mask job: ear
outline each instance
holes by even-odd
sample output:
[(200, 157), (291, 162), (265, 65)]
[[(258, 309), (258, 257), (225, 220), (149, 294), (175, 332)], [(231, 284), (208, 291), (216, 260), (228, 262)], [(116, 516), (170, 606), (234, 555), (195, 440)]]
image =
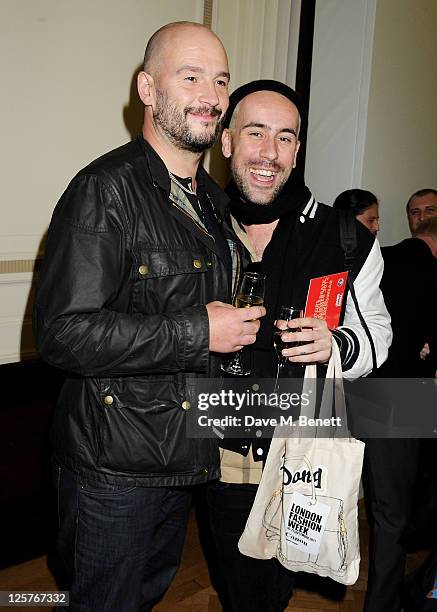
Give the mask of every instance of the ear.
[(141, 100), (145, 106), (150, 106), (154, 109), (156, 97), (156, 92), (153, 77), (149, 74), (143, 71), (138, 74), (137, 81), (137, 87), (139, 96)]
[(297, 167), (296, 166), (297, 155), (300, 147), (300, 141), (298, 141), (296, 145), (294, 156), (293, 168)]
[(222, 152), (224, 157), (227, 158), (231, 157), (232, 151), (232, 137), (229, 129), (225, 128), (222, 133), (221, 139), (222, 143)]

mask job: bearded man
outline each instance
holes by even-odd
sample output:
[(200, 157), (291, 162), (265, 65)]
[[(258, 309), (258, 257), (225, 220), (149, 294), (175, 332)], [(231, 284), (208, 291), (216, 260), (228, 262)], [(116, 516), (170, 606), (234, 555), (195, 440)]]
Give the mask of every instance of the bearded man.
[[(225, 157), (230, 158), (232, 179), (226, 191), (231, 199), (229, 210), (234, 230), (244, 245), (252, 269), (256, 268), (266, 275), (266, 311), (255, 344), (242, 351), (255, 378), (274, 378), (277, 364), (272, 341), (275, 320), (282, 305), (304, 308), (310, 279), (345, 270), (345, 254), (341, 244), (338, 211), (317, 202), (302, 179), (294, 170), (300, 145), (299, 136), (304, 109), (295, 91), (281, 82), (260, 79), (242, 86), (232, 93), (222, 138), (222, 150)], [(208, 486), (208, 500), (212, 529), (224, 585), (222, 596), (226, 609), (238, 612), (277, 612), (286, 608), (293, 589), (293, 575), (276, 560), (259, 560), (242, 555), (238, 550), (238, 544), (253, 502), (271, 441), (262, 437), (240, 440), (225, 437), (222, 443), (221, 480)], [(293, 342), (294, 346), (283, 350), (281, 354), (296, 366), (289, 371), (290, 376), (303, 376), (304, 369), (295, 365), (313, 363), (324, 364), (330, 359), (333, 335), (339, 346), (344, 377), (350, 379), (368, 374), (372, 369), (371, 347), (352, 300), (348, 294), (338, 328), (331, 331), (324, 320), (306, 317), (287, 322), (291, 331), (282, 335), (284, 342)], [(362, 314), (372, 335), (378, 364), (385, 360), (391, 340), (390, 320), (379, 287), (383, 266), (378, 240), (361, 223), (356, 222), (357, 245), (351, 275)]]
[(430, 188), (424, 188), (426, 189), (421, 189), (412, 194), (407, 203), (406, 208), (409, 226), (412, 236), (414, 234), (420, 224), (428, 219), (433, 218), (437, 216), (437, 190)]
[(70, 609), (91, 612), (150, 610), (166, 591), (178, 567), (190, 504), (190, 487), (219, 476), (219, 452), (214, 440), (186, 439), (186, 416), (191, 404), (186, 375), (205, 377), (219, 372), (219, 353), (229, 353), (254, 341), (263, 307), (240, 310), (230, 306), (235, 238), (222, 217), (225, 196), (199, 165), (202, 153), (215, 142), (228, 102), (228, 61), (222, 44), (212, 32), (200, 24), (179, 22), (164, 26), (153, 35), (146, 48), (143, 71), (138, 76), (138, 93), (145, 107), (143, 134), (135, 140), (103, 156), (78, 173), (60, 199), (51, 222), (35, 308), (35, 335), (42, 358), (67, 372), (53, 420), (54, 467), (59, 499), (59, 549), (66, 567), (66, 587), (70, 592)]

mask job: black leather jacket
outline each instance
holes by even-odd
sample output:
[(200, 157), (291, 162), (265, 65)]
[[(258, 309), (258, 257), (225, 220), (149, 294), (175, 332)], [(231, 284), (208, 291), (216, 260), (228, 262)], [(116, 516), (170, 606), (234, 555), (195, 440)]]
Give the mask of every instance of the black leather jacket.
[[(207, 377), (218, 374), (219, 358), (209, 352), (209, 326), (205, 304), (214, 300), (230, 302), (231, 273), (210, 235), (185, 212), (169, 199), (170, 179), (163, 162), (141, 137), (93, 161), (73, 179), (56, 207), (49, 230), (45, 257), (40, 274), (34, 321), (35, 334), (40, 355), (49, 363), (68, 372), (55, 412), (52, 433), (56, 461), (91, 480), (155, 486), (189, 485), (216, 478), (219, 474), (219, 455), (215, 440), (186, 438), (186, 421), (190, 400), (186, 375)], [(220, 217), (227, 198), (201, 167), (196, 180), (204, 186)], [(223, 229), (228, 241), (234, 241), (233, 235), (223, 220)]]

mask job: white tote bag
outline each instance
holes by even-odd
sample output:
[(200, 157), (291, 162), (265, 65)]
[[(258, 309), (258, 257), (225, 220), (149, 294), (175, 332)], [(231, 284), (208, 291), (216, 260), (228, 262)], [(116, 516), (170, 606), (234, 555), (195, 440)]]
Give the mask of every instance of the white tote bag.
[[(331, 418), (335, 406), (336, 425), (328, 428), (329, 437), (320, 437), (320, 427), (299, 426), (276, 429), (252, 509), (239, 542), (239, 549), (242, 554), (261, 559), (277, 558), (287, 569), (317, 574), (347, 585), (354, 584), (358, 578), (360, 558), (357, 509), (359, 486), (363, 461), (364, 443), (352, 438), (348, 430), (340, 359), (337, 344), (333, 339), (333, 351), (329, 364), (318, 418)], [(315, 365), (306, 368), (303, 393), (311, 390), (310, 396), (314, 401), (301, 409), (301, 415), (313, 419), (315, 407)]]

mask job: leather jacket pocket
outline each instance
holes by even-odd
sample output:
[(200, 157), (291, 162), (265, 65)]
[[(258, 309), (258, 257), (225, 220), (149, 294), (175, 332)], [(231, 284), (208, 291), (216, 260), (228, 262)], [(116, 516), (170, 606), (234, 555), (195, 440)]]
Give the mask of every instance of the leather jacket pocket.
[(100, 434), (98, 460), (99, 465), (112, 471), (152, 475), (184, 473), (192, 472), (195, 462), (191, 446), (192, 441), (186, 438), (186, 414), (178, 394), (177, 384), (173, 377), (162, 376), (154, 378), (134, 377), (102, 380), (101, 393)]
[(143, 248), (135, 252), (132, 274), (134, 279), (133, 300), (133, 311), (150, 314), (160, 314), (164, 312), (178, 311), (184, 308), (206, 303), (207, 299), (207, 287), (206, 278), (211, 266), (210, 260), (202, 250), (190, 250), (182, 249), (166, 250)]

